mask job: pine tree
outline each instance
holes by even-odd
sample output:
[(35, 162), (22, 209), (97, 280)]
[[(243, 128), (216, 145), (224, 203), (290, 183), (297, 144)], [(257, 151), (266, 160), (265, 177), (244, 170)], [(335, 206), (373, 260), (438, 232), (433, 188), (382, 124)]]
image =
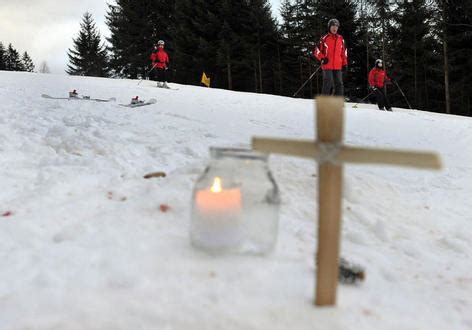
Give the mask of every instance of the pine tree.
[[(428, 97), (428, 91), (432, 86), (428, 86), (428, 81), (431, 82), (429, 67), (434, 64), (434, 60), (430, 56), (432, 49), (428, 47), (434, 47), (434, 41), (431, 37), (431, 24), (432, 14), (425, 0), (412, 0), (412, 1), (399, 4), (397, 11), (396, 24), (398, 28), (392, 51), (392, 62), (395, 77), (406, 95), (411, 105), (418, 109), (426, 109), (431, 111), (430, 99)], [(402, 96), (398, 95), (396, 103), (407, 107), (406, 99), (405, 101)]]
[(279, 42), (280, 47), (281, 67), (281, 83), (282, 95), (292, 95), (303, 83), (309, 76), (309, 70), (302, 69), (306, 64), (305, 57), (309, 54), (303, 54), (301, 26), (303, 26), (301, 10), (301, 2), (297, 0), (294, 4), (289, 0), (283, 0), (281, 8), (281, 16), (283, 21), (280, 28), (281, 38)]
[(9, 71), (24, 71), (23, 65), (22, 65), (19, 53), (18, 52), (15, 48), (14, 49), (11, 43), (10, 43), (7, 49), (5, 59), (5, 69)]
[(45, 61), (41, 62), (41, 63), (39, 67), (39, 70), (37, 70), (41, 73), (45, 74), (49, 74), (50, 72), (50, 70), (48, 65), (46, 61)]
[(235, 1), (223, 0), (218, 15), (222, 23), (220, 32), (217, 36), (217, 70), (228, 77), (228, 85), (222, 85), (221, 87), (243, 91), (250, 91), (259, 92), (273, 90), (273, 68), (272, 59), (276, 56), (273, 52), (277, 38), (276, 21), (272, 18), (269, 3), (265, 0)]
[(278, 59), (277, 48), (278, 30), (267, 0), (232, 1), (228, 0), (176, 0), (174, 37), (175, 47), (174, 62), (177, 70), (175, 78), (177, 82), (192, 84), (198, 84), (203, 71), (211, 78), (213, 87), (226, 88), (242, 91), (267, 92), (274, 92), (274, 76), (279, 75), (280, 68), (277, 64)]
[[(272, 15), (270, 4), (267, 0), (253, 0), (249, 2), (249, 22), (245, 22), (243, 26), (249, 30), (245, 33), (250, 37), (246, 41), (250, 48), (248, 54), (256, 64), (253, 68), (254, 76), (254, 91), (262, 93), (274, 93), (276, 89), (275, 81), (279, 75), (278, 57), (276, 52), (278, 45), (278, 41), (279, 37), (276, 22)], [(246, 90), (252, 90), (248, 87), (251, 85), (247, 85)]]
[[(238, 18), (243, 16), (247, 18), (248, 14), (248, 7), (238, 8), (239, 15), (233, 15), (237, 1), (223, 0), (221, 4), (221, 8), (217, 13), (217, 17), (221, 18), (221, 23), (215, 44), (217, 51), (217, 65), (215, 68), (216, 72), (221, 76), (225, 75), (227, 79), (228, 84), (222, 84), (222, 80), (218, 84), (222, 87), (230, 89), (234, 89), (233, 82), (234, 75), (242, 72), (234, 67), (238, 64), (243, 64), (241, 56), (244, 51), (248, 51), (248, 48), (242, 44), (236, 45), (238, 37)], [(244, 75), (239, 75), (239, 78), (234, 79), (240, 83), (245, 84), (240, 80), (248, 77)], [(236, 48), (241, 49), (238, 55)], [(241, 89), (240, 85), (239, 87), (235, 89)]]
[(226, 87), (231, 90), (233, 89), (233, 71), (234, 69), (233, 64), (236, 60), (233, 56), (232, 44), (237, 37), (236, 33), (232, 29), (229, 22), (226, 20), (224, 20), (219, 36), (220, 42), (218, 49), (218, 64), (221, 66), (225, 66), (226, 68), (227, 85)]
[(30, 72), (34, 72), (35, 66), (31, 58), (27, 52), (26, 51), (23, 53), (22, 60), (22, 64), (25, 71)]
[(448, 44), (448, 63), (450, 71), (450, 90), (451, 112), (455, 114), (472, 116), (472, 88), (470, 83), (472, 80), (472, 73), (470, 69), (472, 65), (472, 4), (468, 1), (450, 0), (445, 2), (445, 21)]
[(6, 62), (5, 64), (6, 58), (6, 51), (2, 42), (0, 42), (0, 70), (5, 70), (6, 68)]
[(450, 73), (449, 60), (448, 47), (449, 43), (447, 23), (448, 23), (448, 11), (447, 0), (437, 0), (437, 15), (434, 16), (436, 22), (435, 26), (436, 26), (437, 33), (436, 34), (442, 45), (442, 57), (443, 67), (444, 81), (444, 106), (446, 114), (451, 114), (450, 85)]
[(107, 55), (105, 47), (101, 43), (101, 37), (96, 27), (91, 14), (87, 12), (83, 15), (83, 20), (81, 24), (81, 29), (77, 38), (73, 39), (74, 49), (68, 49), (68, 55), (70, 63), (66, 72), (71, 75), (78, 75), (104, 77), (108, 76), (109, 69), (107, 63)]
[[(175, 31), (174, 35), (175, 47), (175, 54), (174, 59), (177, 70), (176, 75), (176, 81), (188, 84), (198, 84), (203, 71), (211, 78), (212, 86), (226, 88), (228, 88), (228, 72), (220, 72), (219, 67), (224, 64), (221, 57), (224, 46), (219, 41), (222, 36), (221, 32), (225, 23), (219, 17), (219, 9), (222, 5), (221, 0), (177, 0), (175, 12)], [(227, 26), (225, 29), (229, 29), (229, 22)], [(227, 30), (223, 33), (228, 33)]]
[(109, 10), (106, 17), (106, 21), (112, 35), (107, 40), (109, 41), (111, 54), (110, 59), (110, 65), (116, 75), (126, 77), (136, 78), (139, 75), (144, 76), (151, 66), (150, 57), (153, 47), (160, 38), (166, 42), (166, 50), (171, 57), (171, 67), (173, 64), (172, 54), (173, 46), (173, 35), (174, 9), (175, 5), (173, 0), (117, 0), (115, 5), (109, 4)]

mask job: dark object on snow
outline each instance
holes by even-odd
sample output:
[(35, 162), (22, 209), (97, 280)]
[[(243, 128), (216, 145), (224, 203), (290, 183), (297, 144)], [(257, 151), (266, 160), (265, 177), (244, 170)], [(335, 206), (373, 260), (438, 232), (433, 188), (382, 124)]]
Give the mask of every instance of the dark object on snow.
[(74, 89), (73, 91), (69, 92), (69, 98), (78, 98), (78, 94), (76, 90)]
[(166, 173), (161, 171), (157, 171), (159, 172), (155, 172), (144, 175), (144, 178), (147, 179), (157, 177), (166, 177)]
[(364, 268), (358, 265), (350, 263), (350, 262), (343, 258), (340, 258), (339, 267), (339, 282), (345, 284), (355, 284), (365, 279), (365, 273)]
[(143, 101), (138, 99), (140, 98), (137, 96), (135, 97), (133, 97), (130, 102), (130, 104), (141, 104), (145, 102)]

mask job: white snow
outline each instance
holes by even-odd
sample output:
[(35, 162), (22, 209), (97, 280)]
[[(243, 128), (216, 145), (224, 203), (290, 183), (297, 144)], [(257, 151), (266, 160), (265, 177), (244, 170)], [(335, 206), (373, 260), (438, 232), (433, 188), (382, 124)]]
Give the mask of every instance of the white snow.
[[(358, 286), (339, 285), (337, 307), (317, 308), (313, 306), (315, 269), (314, 256), (316, 245), (316, 169), (314, 161), (272, 155), (270, 166), (280, 187), (282, 200), (278, 242), (273, 253), (265, 257), (243, 256), (212, 257), (192, 248), (189, 241), (190, 201), (193, 184), (208, 161), (208, 146), (249, 146), (251, 136), (314, 138), (313, 101), (172, 84), (177, 90), (156, 89), (150, 81), (107, 79), (22, 73), (0, 72), (0, 330), (55, 329), (377, 329), (472, 329), (472, 119), (468, 118), (394, 108), (394, 113), (377, 111), (374, 105), (362, 105), (356, 110), (347, 103), (345, 141), (351, 145), (438, 151), (442, 157), (445, 167), (440, 173), (394, 167), (346, 166), (343, 208), (342, 255), (366, 268), (366, 280)], [(43, 99), (41, 93), (63, 97), (74, 88), (81, 94), (102, 98), (116, 97), (118, 101), (107, 103)], [(142, 99), (157, 98), (157, 104), (136, 109), (119, 107), (137, 95)], [(166, 178), (143, 179), (143, 175), (155, 171), (167, 172)], [(160, 204), (170, 205), (170, 211), (161, 212)]]

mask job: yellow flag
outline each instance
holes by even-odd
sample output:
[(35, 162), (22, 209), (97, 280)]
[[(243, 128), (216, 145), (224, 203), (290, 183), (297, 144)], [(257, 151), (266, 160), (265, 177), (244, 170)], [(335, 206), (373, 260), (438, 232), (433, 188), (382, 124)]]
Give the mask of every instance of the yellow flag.
[(205, 73), (205, 72), (202, 73), (201, 84), (202, 82), (205, 86), (210, 87), (210, 78), (207, 77)]

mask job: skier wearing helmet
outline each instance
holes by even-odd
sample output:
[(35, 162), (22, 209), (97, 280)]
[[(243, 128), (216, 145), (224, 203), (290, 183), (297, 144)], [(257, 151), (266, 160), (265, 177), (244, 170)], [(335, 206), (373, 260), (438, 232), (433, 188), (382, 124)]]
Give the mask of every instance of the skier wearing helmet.
[(157, 87), (169, 88), (167, 84), (168, 78), (167, 73), (169, 61), (169, 57), (167, 53), (164, 49), (165, 42), (163, 40), (159, 40), (152, 53), (150, 58), (151, 58), (153, 69), (154, 67), (156, 72), (155, 77), (157, 81)]
[(323, 74), (323, 80), (322, 95), (331, 95), (334, 86), (334, 95), (343, 96), (344, 92), (343, 79), (343, 73), (341, 70), (347, 67), (347, 51), (343, 37), (337, 32), (340, 25), (339, 21), (334, 18), (329, 20), (328, 27), (329, 32), (321, 38), (318, 46), (314, 52), (314, 56), (320, 61)]
[(375, 61), (375, 66), (370, 72), (368, 78), (370, 88), (375, 94), (377, 103), (380, 110), (392, 111), (391, 106), (388, 100), (384, 91), (385, 82), (390, 82), (390, 78), (387, 75), (383, 67), (383, 62), (380, 58)]

